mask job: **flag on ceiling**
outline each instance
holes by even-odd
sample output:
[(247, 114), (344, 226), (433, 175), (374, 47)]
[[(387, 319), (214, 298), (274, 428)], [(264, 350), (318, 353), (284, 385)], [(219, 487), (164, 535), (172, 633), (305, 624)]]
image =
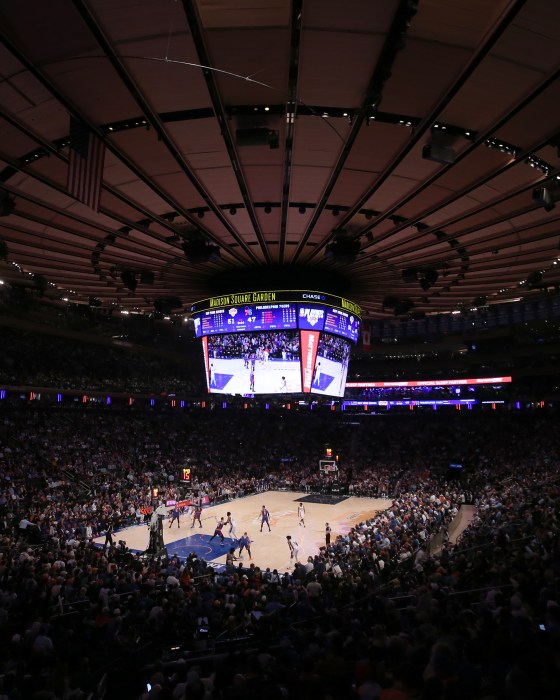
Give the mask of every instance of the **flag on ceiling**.
[(103, 141), (94, 134), (86, 125), (71, 117), (70, 128), (69, 158), (67, 188), (69, 194), (95, 211), (99, 211), (99, 206), (103, 175), (105, 148)]

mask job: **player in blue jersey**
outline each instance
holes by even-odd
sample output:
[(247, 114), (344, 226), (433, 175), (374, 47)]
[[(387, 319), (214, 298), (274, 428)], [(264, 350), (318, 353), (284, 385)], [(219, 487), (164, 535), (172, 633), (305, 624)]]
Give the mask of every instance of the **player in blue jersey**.
[(169, 524), (169, 528), (171, 528), (174, 521), (175, 521), (176, 519), (178, 528), (180, 528), (180, 516), (181, 512), (178, 506), (176, 504), (171, 512), (171, 518)]
[(194, 528), (196, 522), (198, 521), (199, 523), (200, 528), (202, 528), (201, 516), (202, 512), (202, 507), (199, 503), (195, 507), (194, 511), (192, 524), (191, 529)]
[(225, 524), (223, 516), (219, 521), (216, 517), (216, 524), (214, 533), (209, 541), (211, 541), (217, 536), (221, 538), (221, 546), (224, 546), (224, 536), (222, 531)]
[(263, 505), (260, 514), (261, 522), (260, 531), (261, 533), (265, 524), (268, 526), (269, 531), (271, 531), (270, 522), (270, 514), (268, 510), (265, 505)]
[(243, 549), (246, 549), (249, 555), (249, 559), (252, 559), (251, 550), (250, 545), (251, 547), (251, 541), (249, 536), (247, 532), (244, 532), (242, 536), (238, 541), (239, 547), (239, 553), (238, 551), (239, 558), (242, 558), (242, 553)]

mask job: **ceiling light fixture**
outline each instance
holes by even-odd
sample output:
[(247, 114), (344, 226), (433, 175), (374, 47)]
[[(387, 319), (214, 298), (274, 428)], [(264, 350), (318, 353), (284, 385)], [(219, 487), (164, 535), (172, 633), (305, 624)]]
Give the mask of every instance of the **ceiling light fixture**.
[(6, 191), (2, 191), (4, 192), (0, 192), (0, 217), (5, 217), (11, 214), (15, 207), (15, 199)]
[(137, 284), (136, 274), (134, 271), (126, 269), (121, 272), (120, 278), (124, 286), (128, 289), (133, 292), (136, 290)]
[(543, 187), (535, 188), (532, 194), (533, 199), (538, 205), (543, 207), (548, 212), (553, 210), (556, 206), (556, 202), (560, 201), (560, 186), (553, 184), (552, 185)]
[(210, 262), (218, 262), (221, 258), (220, 249), (216, 246), (210, 244), (204, 240), (196, 239), (191, 241), (185, 241), (182, 246), (185, 255), (189, 262), (196, 264)]

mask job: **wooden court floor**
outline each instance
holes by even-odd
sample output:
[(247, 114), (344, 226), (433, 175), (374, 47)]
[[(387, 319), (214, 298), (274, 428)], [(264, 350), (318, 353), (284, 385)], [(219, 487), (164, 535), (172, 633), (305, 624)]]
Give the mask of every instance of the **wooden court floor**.
[[(204, 508), (202, 515), (203, 528), (191, 528), (192, 519), (182, 516), (179, 529), (176, 523), (169, 529), (169, 519), (163, 522), (165, 544), (170, 555), (174, 553), (173, 544), (188, 539), (182, 548), (189, 547), (189, 537), (203, 535), (193, 538), (193, 550), (201, 557), (212, 561), (213, 566), (225, 564), (226, 554), (231, 543), (228, 537), (228, 525), (224, 530), (226, 541), (225, 547), (215, 556), (211, 553), (215, 548), (205, 546), (205, 542), (213, 534), (216, 521), (230, 511), (237, 525), (237, 533), (239, 537), (246, 531), (252, 541), (252, 562), (261, 569), (275, 568), (282, 572), (290, 569), (290, 553), (286, 538), (289, 534), (299, 545), (299, 560), (305, 562), (308, 556), (314, 556), (325, 543), (325, 528), (327, 521), (332, 528), (331, 541), (335, 540), (337, 535), (344, 535), (355, 525), (386, 509), (392, 501), (385, 499), (349, 497), (337, 504), (305, 503), (305, 527), (300, 526), (297, 511), (300, 499), (310, 495), (302, 492), (269, 491)], [(123, 539), (130, 549), (143, 551), (148, 547), (149, 531), (146, 525), (129, 527), (114, 534), (115, 543)], [(271, 532), (265, 527), (260, 533), (260, 512), (263, 504), (270, 512)], [(243, 565), (247, 566), (251, 563), (244, 551)], [(103, 544), (105, 538), (101, 536), (93, 541)], [(218, 543), (218, 537), (212, 543)]]

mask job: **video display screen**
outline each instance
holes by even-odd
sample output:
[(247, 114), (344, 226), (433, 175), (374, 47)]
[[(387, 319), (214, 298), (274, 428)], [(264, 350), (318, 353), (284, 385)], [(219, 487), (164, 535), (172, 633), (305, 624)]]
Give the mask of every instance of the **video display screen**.
[(347, 339), (316, 331), (300, 331), (287, 330), (279, 331), (210, 335), (203, 338), (204, 355), (208, 389), (210, 393), (249, 396), (260, 394), (276, 394), (309, 393), (340, 397), (344, 395), (351, 343)]
[(194, 318), (196, 337), (215, 334), (252, 331), (283, 329), (297, 329), (297, 305), (292, 303), (278, 303), (276, 304), (261, 304), (237, 306), (226, 308), (213, 309), (203, 312)]
[(233, 306), (206, 310), (198, 313), (194, 318), (196, 337), (227, 333), (274, 330), (281, 329), (323, 330), (327, 332), (345, 337), (356, 343), (359, 337), (360, 319), (349, 311), (312, 303), (276, 303)]
[(358, 340), (360, 323), (359, 318), (349, 312), (331, 307), (326, 309), (324, 329), (327, 332), (342, 336), (351, 339), (355, 344)]
[(211, 335), (203, 339), (208, 388), (211, 393), (235, 394), (244, 395), (298, 393), (302, 391), (300, 361), (300, 339), (298, 330), (260, 332)]
[(299, 304), (298, 313), (298, 328), (306, 330), (316, 330), (321, 331), (324, 327), (327, 310), (324, 306), (315, 305)]
[(325, 333), (321, 333), (318, 344), (310, 392), (317, 394), (342, 397), (344, 395), (349, 362), (351, 343), (346, 339)]
[(320, 292), (297, 290), (272, 290), (225, 294), (197, 302), (192, 307), (196, 336), (202, 339), (208, 391), (212, 393), (235, 395), (250, 397), (259, 394), (319, 394), (337, 397), (344, 397), (351, 345), (358, 342), (361, 308), (349, 300)]

